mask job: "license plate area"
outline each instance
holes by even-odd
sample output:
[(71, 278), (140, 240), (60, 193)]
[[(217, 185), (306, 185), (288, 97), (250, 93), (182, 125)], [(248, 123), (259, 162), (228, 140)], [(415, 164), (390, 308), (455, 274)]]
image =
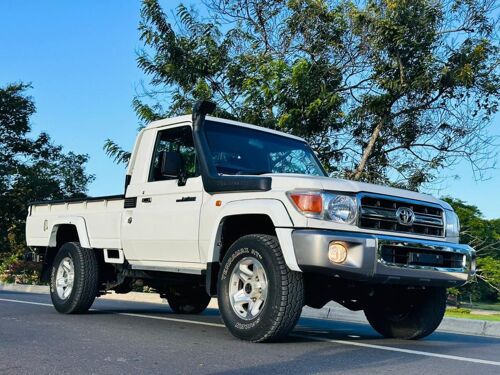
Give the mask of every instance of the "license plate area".
[(409, 252), (408, 263), (410, 265), (434, 266), (443, 266), (444, 262), (444, 258), (442, 254), (423, 253)]
[(407, 246), (403, 246), (388, 244), (383, 244), (380, 248), (380, 259), (387, 264), (398, 266), (413, 266), (451, 268), (455, 268), (459, 269), (464, 267), (464, 254), (452, 252), (439, 251), (432, 249), (424, 249)]

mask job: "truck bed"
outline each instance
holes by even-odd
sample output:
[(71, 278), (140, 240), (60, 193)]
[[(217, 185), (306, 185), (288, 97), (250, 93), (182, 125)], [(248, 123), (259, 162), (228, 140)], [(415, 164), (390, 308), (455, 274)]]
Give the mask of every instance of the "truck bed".
[(53, 225), (57, 225), (59, 220), (72, 218), (76, 221), (84, 223), (88, 232), (90, 245), (95, 248), (102, 248), (117, 249), (121, 248), (121, 243), (120, 236), (122, 215), (124, 208), (124, 195), (111, 195), (113, 196), (92, 197), (61, 200), (43, 201), (30, 203), (26, 227), (26, 238), (28, 246), (38, 247), (39, 246), (44, 247), (49, 246), (49, 242)]

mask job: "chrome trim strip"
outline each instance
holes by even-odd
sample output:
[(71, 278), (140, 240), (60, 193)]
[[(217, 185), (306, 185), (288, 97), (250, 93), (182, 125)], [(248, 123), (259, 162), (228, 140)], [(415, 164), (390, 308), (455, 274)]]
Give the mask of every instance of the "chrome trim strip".
[[(368, 205), (363, 205), (363, 208), (367, 210), (385, 211), (389, 212), (393, 212), (394, 210), (395, 209), (383, 207), (379, 207)], [(436, 218), (440, 218), (440, 216), (438, 215), (428, 214), (422, 213), (418, 213), (419, 215), (427, 217)], [(382, 199), (388, 200), (390, 199), (383, 198)], [(419, 205), (423, 206), (422, 204)]]
[[(397, 222), (396, 211), (394, 210), (383, 208), (374, 208), (370, 206), (361, 206), (360, 211), (361, 217), (369, 219), (373, 218), (376, 219), (384, 220), (393, 222)], [(443, 219), (436, 216), (431, 215), (427, 215), (419, 213), (414, 213), (415, 217), (414, 224), (420, 224), (439, 227), (438, 228), (442, 229), (444, 223)]]
[[(431, 241), (421, 240), (405, 239), (398, 237), (382, 236), (378, 236), (377, 253), (377, 262), (387, 267), (413, 269), (430, 270), (441, 272), (448, 272), (468, 274), (473, 274), (475, 271), (472, 266), (473, 262), (475, 259), (475, 251), (470, 246), (461, 244), (442, 243)], [(409, 265), (404, 265), (387, 262), (382, 259), (382, 255), (381, 253), (383, 245), (399, 246), (404, 247), (408, 247), (431, 251), (437, 251), (447, 253), (462, 254), (465, 258), (465, 263), (464, 267), (458, 268), (450, 268), (429, 266)]]
[(414, 203), (415, 204), (432, 206), (433, 207), (438, 208), (444, 211), (446, 209), (441, 206), (441, 205), (431, 202), (424, 201), (406, 198), (388, 195), (383, 194), (369, 193), (365, 192), (361, 192), (357, 194), (360, 197), (368, 196), (369, 197), (378, 198), (397, 201)]
[[(383, 207), (363, 206), (361, 201), (365, 197), (407, 203), (416, 205), (433, 207), (441, 210), (441, 217), (434, 215), (422, 213), (415, 213), (415, 220), (414, 224), (421, 226), (427, 226), (442, 230), (442, 235), (436, 235), (420, 233), (415, 233), (408, 231), (382, 230), (388, 232), (407, 234), (412, 234), (440, 238), (446, 238), (445, 208), (440, 205), (435, 203), (381, 194), (378, 194), (361, 192), (356, 195), (358, 212), (358, 216), (356, 225), (362, 229), (370, 229), (374, 230), (376, 228), (371, 228), (361, 225), (361, 219), (383, 220), (386, 221), (397, 222), (395, 211), (391, 209)], [(368, 210), (373, 212), (366, 214), (363, 212)]]

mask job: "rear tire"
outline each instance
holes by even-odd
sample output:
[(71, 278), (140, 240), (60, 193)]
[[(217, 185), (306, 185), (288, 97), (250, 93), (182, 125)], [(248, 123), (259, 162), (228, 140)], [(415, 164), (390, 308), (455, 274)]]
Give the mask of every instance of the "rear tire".
[(401, 287), (386, 288), (380, 288), (370, 300), (364, 310), (366, 318), (374, 329), (385, 337), (412, 340), (420, 339), (433, 333), (442, 321), (446, 308), (446, 289), (437, 287), (422, 289), (409, 289)]
[(90, 308), (98, 293), (99, 281), (99, 277), (98, 262), (94, 250), (82, 248), (78, 242), (69, 242), (62, 245), (57, 254), (52, 265), (50, 284), (50, 292), (52, 301), (55, 308), (59, 313), (71, 314), (84, 313)]
[(241, 339), (254, 342), (277, 341), (285, 338), (295, 326), (300, 316), (304, 302), (304, 296), (303, 277), (301, 273), (292, 271), (287, 267), (277, 238), (269, 235), (253, 234), (242, 237), (231, 246), (224, 257), (219, 274), (218, 287), (218, 299), (220, 312), (225, 325), (234, 336)]
[(210, 302), (211, 298), (206, 292), (204, 287), (196, 285), (194, 286), (172, 287), (166, 292), (162, 294), (167, 300), (170, 307), (175, 313), (182, 314), (199, 314), (204, 311)]

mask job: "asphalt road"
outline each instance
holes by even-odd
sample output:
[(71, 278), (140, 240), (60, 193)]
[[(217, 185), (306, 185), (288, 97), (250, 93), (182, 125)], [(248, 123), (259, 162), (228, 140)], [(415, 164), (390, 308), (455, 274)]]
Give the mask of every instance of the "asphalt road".
[(219, 373), (257, 374), (266, 373), (322, 373), (377, 374), (381, 373), (404, 374), (500, 374), (500, 339), (440, 333), (436, 333), (421, 341), (384, 340), (367, 325), (309, 319), (301, 319), (298, 326), (288, 340), (282, 343), (254, 344), (234, 339), (223, 326), (217, 310), (207, 310), (203, 315), (195, 316), (176, 315), (163, 305), (97, 299), (90, 313), (82, 315), (62, 315), (57, 313), (52, 306), (48, 295), (0, 291), (0, 374), (140, 374), (159, 373), (168, 374)]

